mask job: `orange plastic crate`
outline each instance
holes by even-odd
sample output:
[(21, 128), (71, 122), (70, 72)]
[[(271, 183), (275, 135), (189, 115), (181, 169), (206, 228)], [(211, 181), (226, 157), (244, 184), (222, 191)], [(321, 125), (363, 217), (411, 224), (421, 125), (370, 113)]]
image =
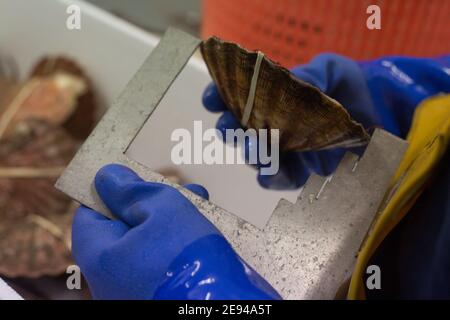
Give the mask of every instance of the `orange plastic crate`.
[[(315, 55), (324, 52), (334, 52), (360, 60), (376, 58), (385, 55), (431, 56), (450, 53), (450, 0), (203, 0), (203, 14), (202, 37), (216, 35), (224, 39), (239, 43), (248, 49), (261, 50), (271, 58), (288, 67), (307, 62)], [(381, 30), (369, 30), (365, 24), (369, 14), (365, 13), (370, 4), (375, 4), (381, 7)]]

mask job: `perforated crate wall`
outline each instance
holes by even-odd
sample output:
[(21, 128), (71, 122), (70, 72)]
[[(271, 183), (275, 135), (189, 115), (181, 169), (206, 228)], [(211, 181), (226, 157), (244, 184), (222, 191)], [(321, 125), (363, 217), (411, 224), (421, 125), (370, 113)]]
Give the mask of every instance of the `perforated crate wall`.
[[(397, 55), (430, 56), (450, 53), (450, 0), (203, 0), (203, 16), (202, 37), (216, 35), (226, 40), (237, 42), (249, 49), (258, 49), (264, 52), (271, 58), (288, 67), (307, 62), (315, 55), (322, 52), (334, 52), (361, 60), (375, 58), (384, 55)], [(381, 7), (381, 30), (369, 30), (365, 24), (369, 14), (365, 13), (370, 4), (375, 4)]]

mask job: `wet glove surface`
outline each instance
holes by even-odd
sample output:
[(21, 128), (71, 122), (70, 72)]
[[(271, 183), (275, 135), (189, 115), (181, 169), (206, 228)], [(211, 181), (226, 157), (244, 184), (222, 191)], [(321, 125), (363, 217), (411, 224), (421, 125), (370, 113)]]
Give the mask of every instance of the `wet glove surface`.
[[(98, 172), (95, 179), (95, 187), (103, 202), (118, 219), (112, 220), (91, 209), (81, 206), (76, 213), (73, 224), (72, 245), (73, 255), (88, 283), (94, 298), (103, 299), (271, 299), (280, 298), (274, 289), (258, 274), (239, 257), (224, 237), (198, 210), (193, 204), (176, 189), (164, 184), (143, 181), (132, 170), (120, 165), (107, 165)], [(207, 197), (207, 191), (197, 184), (184, 186), (202, 197)]]

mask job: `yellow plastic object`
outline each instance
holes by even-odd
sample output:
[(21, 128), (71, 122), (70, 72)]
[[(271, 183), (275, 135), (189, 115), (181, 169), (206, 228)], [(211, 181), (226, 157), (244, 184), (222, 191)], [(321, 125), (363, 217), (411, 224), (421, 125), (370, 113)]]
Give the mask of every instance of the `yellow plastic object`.
[(368, 261), (380, 244), (398, 223), (407, 213), (423, 190), (449, 145), (450, 135), (450, 95), (439, 95), (426, 100), (419, 105), (415, 112), (411, 129), (407, 138), (409, 145), (408, 149), (391, 183), (390, 191), (386, 196), (360, 250), (351, 280), (347, 299), (365, 299), (365, 293), (363, 277)]

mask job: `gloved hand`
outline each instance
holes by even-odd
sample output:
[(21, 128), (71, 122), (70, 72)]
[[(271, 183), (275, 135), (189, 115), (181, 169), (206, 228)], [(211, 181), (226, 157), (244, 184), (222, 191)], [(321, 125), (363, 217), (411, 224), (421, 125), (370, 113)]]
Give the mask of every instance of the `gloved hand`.
[[(267, 282), (240, 258), (220, 232), (201, 214), (193, 204), (176, 189), (164, 184), (143, 181), (132, 170), (120, 165), (107, 165), (98, 172), (95, 179), (95, 187), (102, 201), (119, 220), (111, 220), (88, 208), (81, 206), (76, 213), (73, 223), (72, 248), (73, 255), (88, 283), (94, 298), (103, 299), (274, 299), (281, 298)], [(205, 189), (197, 185), (184, 186), (202, 197), (208, 197)]]
[[(359, 63), (344, 57), (333, 54), (323, 54), (318, 56), (308, 64), (297, 67), (291, 71), (299, 78), (317, 87), (328, 95), (341, 103), (355, 120), (359, 122), (366, 128), (381, 127), (394, 134), (406, 137), (415, 107), (425, 98), (443, 92), (450, 92), (449, 74), (450, 60), (449, 56), (436, 59), (421, 59), (397, 57), (390, 57), (368, 62)], [(326, 176), (334, 172), (346, 150), (339, 148), (312, 152), (289, 152), (280, 154), (280, 171), (274, 175), (261, 175), (258, 171), (257, 179), (263, 187), (274, 189), (291, 189), (300, 187), (305, 183), (311, 172)], [(224, 112), (217, 122), (217, 128), (225, 135), (225, 129), (240, 129), (240, 124), (227, 109), (214, 84), (210, 84), (203, 94), (203, 105), (212, 112)], [(246, 141), (246, 150), (257, 147), (250, 141)], [(362, 153), (362, 148), (351, 150), (357, 153)]]

